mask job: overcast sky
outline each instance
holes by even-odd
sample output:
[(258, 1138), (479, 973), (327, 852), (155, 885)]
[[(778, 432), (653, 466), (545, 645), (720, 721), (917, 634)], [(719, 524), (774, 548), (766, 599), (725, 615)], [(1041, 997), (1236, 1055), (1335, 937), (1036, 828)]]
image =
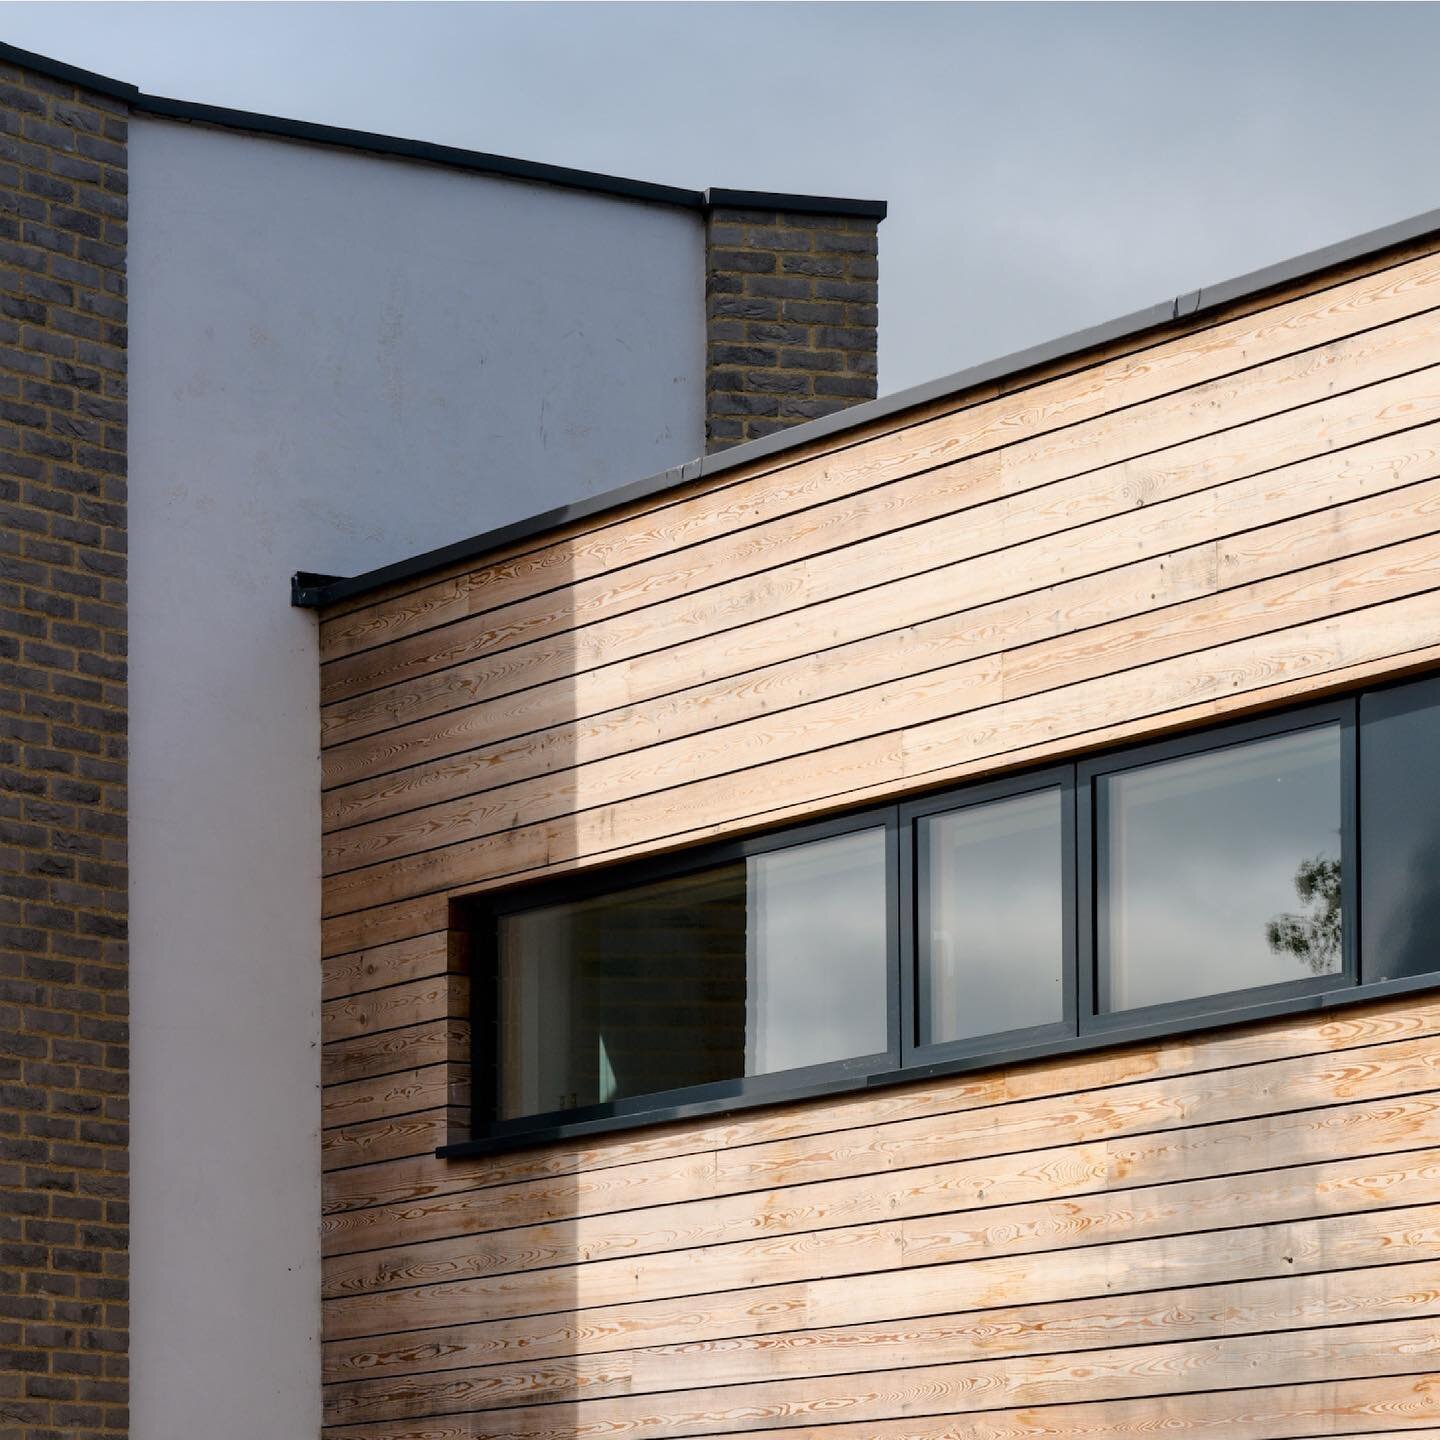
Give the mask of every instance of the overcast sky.
[(1440, 5), (1434, 4), (501, 4), (0, 4), (0, 38), (167, 95), (407, 136), (696, 188), (712, 185), (887, 198), (892, 210), (881, 232), (881, 389), (888, 392), (1440, 205)]

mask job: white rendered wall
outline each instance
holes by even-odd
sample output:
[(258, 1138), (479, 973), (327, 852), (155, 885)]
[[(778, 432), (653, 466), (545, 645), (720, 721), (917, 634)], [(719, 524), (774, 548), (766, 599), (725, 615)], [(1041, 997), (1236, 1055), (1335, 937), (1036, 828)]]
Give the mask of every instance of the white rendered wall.
[(288, 609), (287, 578), (296, 568), (352, 574), (662, 469), (702, 450), (703, 260), (700, 217), (686, 212), (149, 119), (131, 124), (130, 465), (133, 1434), (143, 1440), (306, 1440), (318, 1431), (318, 1018), (319, 854), (317, 653), (314, 615)]

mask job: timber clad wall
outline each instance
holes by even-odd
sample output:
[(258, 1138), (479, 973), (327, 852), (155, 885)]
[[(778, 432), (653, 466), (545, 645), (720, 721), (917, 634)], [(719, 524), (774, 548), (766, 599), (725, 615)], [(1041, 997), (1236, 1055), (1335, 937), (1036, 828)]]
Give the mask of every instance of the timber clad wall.
[(0, 1136), (0, 1433), (7, 1437), (117, 1437), (127, 1434), (128, 1118), (126, 764), (126, 312), (127, 111), (114, 100), (8, 66), (0, 66), (0, 581)]
[(1217, 1435), (1233, 1440), (1440, 1434), (1440, 1000), (1412, 999), (495, 1157), (443, 1163), (430, 1149), (464, 1133), (466, 976), (450, 903), (466, 893), (1012, 768), (1440, 664), (1440, 255), (1415, 249), (1312, 278), (1302, 286), (770, 459), (433, 578), (336, 606), (325, 615), (325, 1412), (335, 1438), (790, 1435), (846, 1440)]

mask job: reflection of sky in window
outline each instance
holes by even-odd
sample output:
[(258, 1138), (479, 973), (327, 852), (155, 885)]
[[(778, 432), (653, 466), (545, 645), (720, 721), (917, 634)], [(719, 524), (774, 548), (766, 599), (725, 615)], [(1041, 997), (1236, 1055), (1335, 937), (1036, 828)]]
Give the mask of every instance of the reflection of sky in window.
[(1339, 858), (1341, 821), (1340, 732), (1335, 725), (1160, 763), (1102, 778), (1108, 804), (1108, 832), (1101, 837), (1100, 883), (1109, 903), (1108, 928), (1101, 936), (1101, 963), (1109, 974), (1109, 1009), (1124, 1009), (1310, 977), (1315, 973), (1302, 957), (1272, 952), (1266, 937), (1266, 924), (1284, 914), (1304, 911), (1294, 886), (1299, 865), (1317, 857)]
[(922, 1016), (921, 1044), (966, 1038), (1059, 1020), (1063, 1016), (1062, 969), (1063, 948), (1061, 802), (1058, 789), (991, 802), (926, 820), (930, 903), (922, 934), (929, 956), (928, 1017)]
[(754, 857), (749, 860), (750, 1033), (747, 1037), (747, 1071), (755, 1075), (883, 1051), (888, 1047), (886, 841), (884, 830), (872, 829)]
[(1361, 872), (1362, 973), (1368, 982), (1423, 974), (1437, 969), (1436, 937), (1440, 932), (1440, 677), (1432, 676), (1362, 698), (1360, 715), (1361, 832), (1364, 861)]

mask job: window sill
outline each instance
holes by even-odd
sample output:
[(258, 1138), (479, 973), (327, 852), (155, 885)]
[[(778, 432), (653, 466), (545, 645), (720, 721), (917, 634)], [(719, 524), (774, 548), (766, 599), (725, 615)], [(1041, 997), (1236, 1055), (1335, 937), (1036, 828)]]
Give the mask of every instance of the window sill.
[(528, 1130), (485, 1135), (437, 1148), (435, 1155), (443, 1160), (481, 1157), (654, 1126), (724, 1116), (749, 1110), (840, 1096), (924, 1080), (1203, 1032), (1286, 1016), (1340, 1008), (1440, 989), (1440, 971), (1424, 975), (1335, 989), (1185, 1017), (1157, 1020), (999, 1049), (988, 1050), (935, 1062), (857, 1074), (852, 1069), (843, 1075), (782, 1090), (680, 1103), (608, 1117), (554, 1123)]

